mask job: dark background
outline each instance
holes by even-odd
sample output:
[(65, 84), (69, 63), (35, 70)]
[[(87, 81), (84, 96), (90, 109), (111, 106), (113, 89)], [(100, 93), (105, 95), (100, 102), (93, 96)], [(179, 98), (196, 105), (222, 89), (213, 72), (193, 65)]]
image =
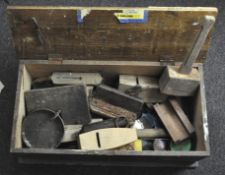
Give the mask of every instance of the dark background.
[(125, 167), (96, 167), (74, 166), (46, 166), (36, 165), (30, 166), (22, 165), (18, 165), (9, 153), (10, 138), (15, 95), (17, 75), (18, 61), (12, 45), (12, 40), (5, 11), (6, 7), (6, 3), (2, 0), (0, 0), (0, 79), (3, 83), (6, 86), (0, 95), (0, 175), (17, 174), (17, 175), (28, 174), (90, 174), (124, 174), (131, 174), (153, 174), (157, 175), (162, 174), (170, 174), (197, 175), (201, 174), (210, 175), (225, 175), (225, 100), (225, 17), (225, 0), (170, 0), (172, 1), (164, 0), (113, 0), (60, 0), (8, 0), (10, 4), (25, 5), (63, 5), (86, 6), (161, 6), (210, 6), (219, 8), (219, 15), (217, 20), (216, 27), (207, 60), (204, 65), (206, 90), (206, 94), (209, 123), (211, 152), (211, 157), (204, 160), (200, 161), (200, 165), (197, 169), (189, 170), (166, 168), (147, 168)]

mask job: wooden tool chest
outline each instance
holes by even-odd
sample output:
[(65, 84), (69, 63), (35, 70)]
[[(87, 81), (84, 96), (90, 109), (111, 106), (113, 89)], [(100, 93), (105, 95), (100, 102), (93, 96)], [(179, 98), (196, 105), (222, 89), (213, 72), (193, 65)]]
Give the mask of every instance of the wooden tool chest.
[(128, 150), (110, 150), (88, 151), (77, 149), (50, 149), (24, 148), (21, 137), (22, 118), (26, 115), (24, 92), (30, 90), (33, 79), (49, 76), (54, 72), (70, 72), (93, 73), (97, 72), (110, 79), (119, 74), (140, 76), (144, 75), (159, 78), (167, 65), (172, 65), (179, 66), (187, 55), (200, 29), (200, 22), (203, 17), (207, 15), (217, 17), (217, 9), (204, 7), (155, 7), (139, 8), (105, 7), (84, 7), (42, 6), (8, 6), (7, 10), (15, 48), (20, 62), (19, 66), (17, 88), (11, 143), (11, 153), (22, 163), (68, 164), (96, 165), (137, 166), (165, 166), (190, 167), (195, 166), (197, 161), (210, 155), (207, 115), (203, 69), (202, 65), (207, 56), (209, 45), (211, 38), (211, 31), (206, 40), (193, 67), (198, 69), (200, 76), (200, 85), (196, 92), (193, 96), (184, 98), (184, 100), (189, 107), (189, 113), (192, 117), (193, 125), (195, 129), (196, 139), (196, 143), (195, 150), (187, 151), (156, 151), (148, 150), (140, 152)]

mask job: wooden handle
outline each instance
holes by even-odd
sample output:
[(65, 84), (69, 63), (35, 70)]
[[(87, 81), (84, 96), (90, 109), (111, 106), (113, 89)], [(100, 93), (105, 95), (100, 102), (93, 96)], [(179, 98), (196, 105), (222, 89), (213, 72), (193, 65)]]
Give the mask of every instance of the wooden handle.
[(61, 143), (63, 143), (72, 142), (76, 140), (76, 138), (81, 130), (82, 129), (82, 125), (65, 125), (64, 128), (64, 135), (61, 141)]
[(185, 74), (189, 74), (191, 72), (193, 63), (195, 62), (200, 52), (202, 47), (204, 44), (209, 32), (210, 31), (212, 27), (215, 22), (215, 17), (213, 16), (205, 16), (203, 20), (202, 27), (202, 28), (191, 50), (188, 54), (184, 61), (179, 70), (179, 72)]
[(137, 133), (138, 138), (155, 138), (162, 137), (166, 137), (168, 136), (166, 132), (162, 129), (139, 129), (138, 128)]

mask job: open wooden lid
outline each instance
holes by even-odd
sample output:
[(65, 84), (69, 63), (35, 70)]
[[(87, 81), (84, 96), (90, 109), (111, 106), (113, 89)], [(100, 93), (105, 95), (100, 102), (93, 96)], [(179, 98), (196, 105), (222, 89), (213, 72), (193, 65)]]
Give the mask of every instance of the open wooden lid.
[[(139, 8), (95, 7), (71, 7), (49, 6), (8, 6), (8, 13), (18, 59), (47, 59), (52, 55), (56, 55), (66, 60), (74, 59), (75, 60), (111, 60), (150, 61), (154, 62), (165, 61), (172, 61), (179, 62), (183, 61), (187, 53), (191, 48), (200, 29), (199, 21), (206, 15), (217, 16), (217, 8), (189, 7), (157, 7)], [(211, 37), (211, 31), (198, 57), (197, 62), (200, 63), (204, 61), (206, 57)]]

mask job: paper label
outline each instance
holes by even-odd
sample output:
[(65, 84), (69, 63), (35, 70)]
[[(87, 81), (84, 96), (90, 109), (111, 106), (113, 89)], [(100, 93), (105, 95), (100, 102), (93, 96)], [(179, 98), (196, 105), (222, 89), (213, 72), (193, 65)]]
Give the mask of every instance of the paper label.
[(121, 24), (122, 23), (146, 23), (148, 20), (148, 12), (147, 10), (133, 9), (129, 9), (127, 10), (123, 10), (123, 11), (118, 13), (114, 13), (114, 14)]
[(82, 10), (77, 10), (77, 22), (79, 23), (83, 23), (84, 19), (84, 17), (88, 15), (91, 11), (92, 10), (86, 9), (80, 9)]

